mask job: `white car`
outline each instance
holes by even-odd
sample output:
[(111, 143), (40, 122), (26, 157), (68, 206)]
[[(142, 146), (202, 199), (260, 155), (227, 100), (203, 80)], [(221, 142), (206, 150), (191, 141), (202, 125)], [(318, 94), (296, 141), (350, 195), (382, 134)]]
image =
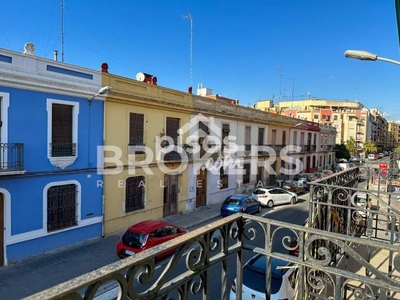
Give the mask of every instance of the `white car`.
[(368, 160), (375, 160), (375, 154), (369, 154), (368, 156)]
[[(266, 300), (266, 287), (265, 285), (267, 272), (266, 269), (266, 256), (259, 254), (252, 258), (244, 265), (243, 269), (242, 300)], [(297, 266), (292, 263), (276, 258), (271, 258), (271, 295), (270, 300), (289, 299), (294, 299), (295, 295), (295, 289), (297, 273)], [(232, 283), (229, 299), (234, 300), (236, 299), (236, 278)]]
[(276, 205), (283, 204), (287, 204), (289, 203), (294, 204), (298, 201), (298, 197), (296, 193), (290, 192), (284, 189), (280, 188), (273, 188), (269, 189), (263, 188), (258, 188), (253, 191), (252, 196), (256, 201), (260, 202), (262, 206), (272, 207)]

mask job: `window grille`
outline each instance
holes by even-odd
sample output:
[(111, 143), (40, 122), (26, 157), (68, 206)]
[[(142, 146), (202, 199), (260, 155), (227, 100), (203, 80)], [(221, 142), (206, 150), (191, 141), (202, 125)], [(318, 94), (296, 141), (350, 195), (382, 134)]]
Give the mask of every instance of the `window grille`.
[(76, 206), (76, 194), (77, 190), (75, 184), (70, 184), (68, 185), (63, 185), (50, 187), (47, 192), (47, 231), (53, 231), (58, 230), (70, 227), (77, 225)]
[(145, 188), (144, 190), (145, 180), (143, 176), (138, 176), (140, 177), (133, 177), (127, 178), (126, 183), (125, 209), (125, 212), (130, 212), (136, 210), (143, 209), (144, 207), (144, 196)]
[(245, 174), (243, 174), (243, 184), (246, 184), (250, 182), (250, 164), (244, 164)]

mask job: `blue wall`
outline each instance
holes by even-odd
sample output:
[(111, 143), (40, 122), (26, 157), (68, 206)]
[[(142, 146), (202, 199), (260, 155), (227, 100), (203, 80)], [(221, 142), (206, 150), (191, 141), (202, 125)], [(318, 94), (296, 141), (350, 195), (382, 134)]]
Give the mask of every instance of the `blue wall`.
[[(96, 147), (103, 144), (103, 101), (93, 101), (90, 107), (87, 98), (83, 98), (12, 88), (0, 87), (0, 92), (9, 93), (10, 97), (8, 112), (8, 143), (24, 143), (24, 166), (25, 174), (0, 176), (0, 188), (6, 189), (11, 195), (11, 215), (5, 218), (11, 220), (11, 235), (13, 236), (43, 229), (43, 215), (46, 211), (46, 207), (43, 207), (43, 194), (45, 186), (50, 183), (55, 182), (74, 180), (80, 183), (81, 189), (81, 202), (78, 208), (81, 214), (81, 220), (101, 217), (103, 189), (98, 186), (98, 181), (102, 181), (102, 175), (96, 175)], [(62, 170), (52, 165), (48, 158), (48, 121), (47, 98), (79, 103), (78, 128), (78, 149), (77, 158), (73, 164)], [(96, 224), (80, 227), (76, 226), (64, 231), (50, 234), (7, 246), (6, 251), (8, 261), (13, 261), (28, 257), (76, 243), (101, 236), (102, 228), (101, 222)]]

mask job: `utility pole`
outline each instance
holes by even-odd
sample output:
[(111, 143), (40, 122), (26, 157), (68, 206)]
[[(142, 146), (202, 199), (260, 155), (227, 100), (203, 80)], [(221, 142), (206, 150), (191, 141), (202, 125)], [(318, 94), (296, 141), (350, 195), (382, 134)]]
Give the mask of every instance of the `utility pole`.
[(183, 15), (180, 17), (185, 18), (186, 18), (190, 20), (190, 83), (192, 88), (193, 86), (193, 18), (190, 12), (186, 15)]

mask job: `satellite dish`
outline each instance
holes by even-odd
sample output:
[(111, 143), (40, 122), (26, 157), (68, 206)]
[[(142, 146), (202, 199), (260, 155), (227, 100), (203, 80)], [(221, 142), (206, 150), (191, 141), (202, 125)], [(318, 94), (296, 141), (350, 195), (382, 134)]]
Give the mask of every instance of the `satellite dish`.
[(144, 81), (146, 76), (145, 75), (144, 73), (140, 72), (136, 74), (136, 80), (144, 82), (142, 81)]

